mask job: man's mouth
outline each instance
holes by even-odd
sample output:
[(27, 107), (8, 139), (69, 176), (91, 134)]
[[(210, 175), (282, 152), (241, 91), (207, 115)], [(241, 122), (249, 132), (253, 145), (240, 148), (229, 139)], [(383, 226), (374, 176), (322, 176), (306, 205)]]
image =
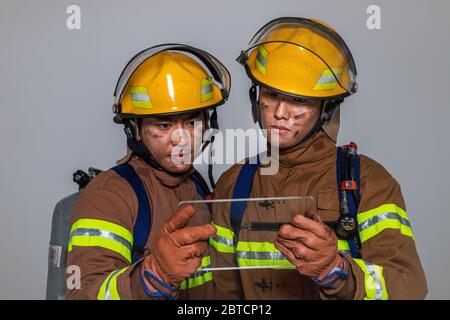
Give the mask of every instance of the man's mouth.
[(183, 150), (179, 150), (179, 152), (175, 152), (170, 154), (169, 156), (174, 164), (183, 164), (185, 163), (187, 159), (186, 159), (185, 155), (187, 156), (188, 154)]
[(178, 153), (176, 150), (172, 150), (169, 155), (170, 156), (179, 157), (183, 157), (186, 152), (186, 151), (180, 148), (178, 151)]
[(288, 133), (289, 131), (290, 133), (290, 129), (286, 127), (282, 126), (274, 125), (269, 126), (273, 129), (278, 130), (278, 131), (280, 135), (284, 135)]

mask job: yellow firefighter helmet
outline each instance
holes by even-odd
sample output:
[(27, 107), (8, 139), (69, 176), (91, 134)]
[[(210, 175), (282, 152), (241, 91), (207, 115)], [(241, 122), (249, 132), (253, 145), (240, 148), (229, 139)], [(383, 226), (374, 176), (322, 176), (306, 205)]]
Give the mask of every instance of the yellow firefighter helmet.
[(228, 98), (230, 87), (230, 76), (228, 71), (218, 60), (208, 53), (202, 50), (185, 45), (162, 45), (147, 49), (135, 56), (128, 64), (122, 73), (115, 90), (115, 101), (113, 110), (121, 119), (160, 115), (177, 114), (196, 110), (212, 108), (223, 104)]
[(270, 22), (258, 31), (251, 41), (248, 48), (241, 53), (237, 60), (244, 65), (248, 75), (255, 83), (288, 95), (305, 98), (327, 100), (343, 98), (352, 94), (357, 91), (355, 64), (349, 49), (343, 40), (333, 28), (316, 19), (294, 18), (279, 18)]

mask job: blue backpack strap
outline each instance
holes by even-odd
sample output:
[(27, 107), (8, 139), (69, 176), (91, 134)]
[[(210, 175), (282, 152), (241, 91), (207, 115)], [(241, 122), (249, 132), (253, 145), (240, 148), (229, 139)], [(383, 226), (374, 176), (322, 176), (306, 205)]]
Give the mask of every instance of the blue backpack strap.
[[(248, 159), (241, 169), (237, 179), (235, 185), (233, 193), (233, 199), (249, 198), (250, 193), (252, 188), (253, 180), (258, 168), (260, 161), (259, 154), (256, 157), (256, 163), (249, 163), (254, 161)], [(240, 230), (245, 210), (247, 205), (247, 201), (241, 201), (237, 202), (232, 202), (230, 210), (230, 220), (232, 228), (235, 234), (235, 245), (236, 245)]]
[(357, 189), (355, 191), (355, 196), (356, 208), (357, 210), (359, 205), (360, 199), (360, 158), (358, 154), (356, 153), (355, 152), (352, 163), (353, 176), (352, 178), (356, 181), (357, 185)]
[(360, 246), (359, 235), (357, 231), (357, 211), (359, 203), (360, 194), (360, 172), (359, 157), (356, 151), (356, 145), (351, 144), (350, 146), (338, 147), (337, 154), (336, 172), (341, 212), (341, 216), (337, 225), (338, 235), (343, 236), (345, 230), (340, 229), (342, 220), (350, 221), (354, 227), (354, 231), (348, 234), (346, 237), (348, 241), (352, 257), (356, 258), (360, 258), (359, 250)]
[(144, 255), (147, 242), (151, 229), (151, 208), (147, 193), (141, 179), (130, 164), (123, 164), (110, 169), (114, 171), (127, 181), (133, 189), (138, 199), (138, 209), (137, 216), (133, 231), (133, 241), (132, 262), (135, 263)]

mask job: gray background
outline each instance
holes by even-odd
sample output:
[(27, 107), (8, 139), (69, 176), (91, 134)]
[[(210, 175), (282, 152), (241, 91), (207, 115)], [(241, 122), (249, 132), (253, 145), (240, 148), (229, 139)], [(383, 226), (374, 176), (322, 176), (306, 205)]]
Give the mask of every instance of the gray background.
[[(220, 125), (224, 128), (245, 128), (252, 126), (247, 95), (249, 82), (240, 66), (234, 60), (257, 29), (271, 19), (281, 16), (316, 17), (329, 23), (339, 31), (353, 52), (358, 68), (359, 92), (345, 102), (341, 115), (342, 122), (339, 144), (354, 140), (360, 145), (360, 151), (380, 161), (401, 184), (430, 289), (428, 298), (450, 299), (449, 256), (450, 198), (448, 183), (450, 179), (448, 141), (450, 66), (450, 46), (448, 38), (450, 1), (331, 1), (264, 1), (105, 1), (2, 1), (0, 11), (0, 215), (0, 299), (22, 298), (41, 299), (45, 297), (48, 245), (53, 207), (58, 200), (77, 190), (70, 176), (78, 168), (93, 166), (107, 169), (125, 152), (125, 140), (121, 127), (112, 123), (111, 105), (114, 85), (125, 63), (138, 51), (158, 43), (179, 42), (200, 47), (216, 55), (229, 69), (233, 77), (231, 99), (219, 112)], [(381, 6), (382, 30), (366, 29), (366, 9), (371, 3)], [(66, 29), (66, 7), (74, 3), (81, 7), (82, 30)], [(216, 178), (227, 166), (220, 166), (215, 169)]]

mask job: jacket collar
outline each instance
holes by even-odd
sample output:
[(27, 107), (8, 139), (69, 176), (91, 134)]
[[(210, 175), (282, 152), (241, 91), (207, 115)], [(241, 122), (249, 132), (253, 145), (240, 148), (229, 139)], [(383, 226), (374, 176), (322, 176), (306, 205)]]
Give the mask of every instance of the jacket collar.
[(183, 173), (179, 174), (175, 174), (155, 169), (148, 165), (144, 160), (139, 158), (135, 158), (138, 162), (140, 167), (144, 169), (147, 174), (151, 174), (155, 176), (162, 185), (173, 188), (178, 186), (186, 180), (195, 170), (193, 166), (187, 171)]
[(312, 164), (322, 160), (331, 156), (336, 152), (335, 142), (321, 129), (318, 133), (306, 141), (298, 145), (285, 149), (279, 150), (279, 154), (278, 157), (272, 157), (270, 161), (278, 161), (280, 168), (291, 168), (300, 165)]

